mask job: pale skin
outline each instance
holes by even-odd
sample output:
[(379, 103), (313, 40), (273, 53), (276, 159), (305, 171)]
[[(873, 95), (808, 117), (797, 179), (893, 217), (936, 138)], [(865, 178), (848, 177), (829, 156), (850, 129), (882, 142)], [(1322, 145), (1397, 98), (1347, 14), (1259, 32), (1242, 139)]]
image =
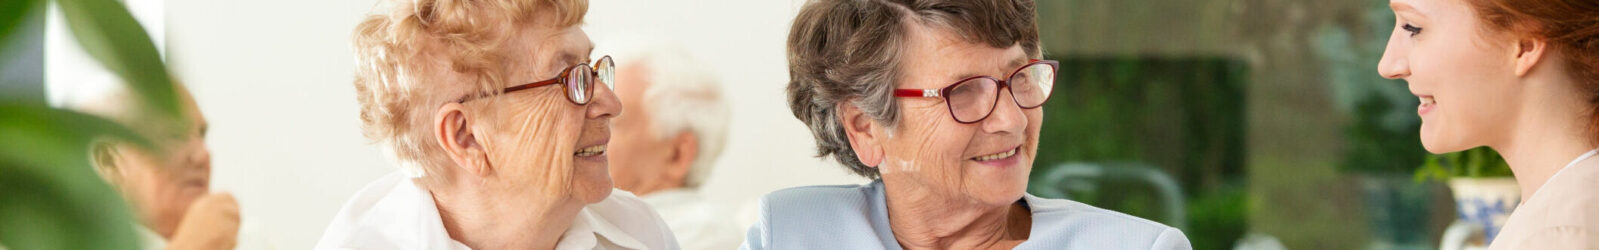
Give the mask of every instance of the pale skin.
[(690, 131), (681, 131), (665, 137), (658, 135), (654, 129), (645, 101), (645, 93), (651, 85), (648, 66), (637, 62), (618, 64), (617, 80), (615, 93), (628, 114), (617, 117), (613, 132), (615, 136), (610, 148), (612, 167), (611, 176), (618, 188), (642, 195), (647, 195), (660, 191), (685, 187), (685, 180), (698, 151), (698, 138)]
[[(608, 144), (610, 120), (621, 113), (622, 107), (610, 89), (603, 84), (594, 84), (593, 100), (586, 105), (578, 105), (568, 101), (560, 86), (541, 87), (460, 103), (451, 103), (441, 106), (434, 115), (436, 142), (450, 158), (448, 166), (418, 182), (431, 192), (450, 237), (474, 249), (553, 249), (584, 205), (601, 201), (610, 195), (612, 186), (605, 153), (579, 156), (579, 149)], [(553, 27), (536, 22), (520, 24), (505, 44), (510, 62), (505, 66), (508, 84), (521, 84), (555, 78), (561, 71), (579, 63), (589, 62), (593, 46), (584, 32), (577, 27)]]
[[(1022, 109), (1013, 101), (1008, 91), (1002, 91), (993, 113), (984, 120), (973, 124), (961, 124), (952, 118), (941, 98), (899, 98), (900, 122), (892, 129), (867, 116), (852, 104), (840, 103), (839, 111), (852, 147), (863, 164), (878, 168), (885, 187), (890, 226), (898, 243), (906, 249), (1009, 249), (1027, 240), (1031, 227), (1031, 213), (1018, 202), (1025, 193), (1043, 116), (1042, 109)], [(1003, 48), (965, 41), (948, 31), (912, 23), (906, 38), (906, 50), (901, 55), (901, 73), (897, 88), (924, 89), (942, 88), (969, 76), (986, 75), (1001, 79), (1027, 62), (1029, 58), (1019, 44)], [(1016, 155), (1000, 160), (978, 161), (976, 157), (1014, 150)]]
[(147, 148), (127, 143), (109, 141), (94, 144), (92, 154), (97, 171), (128, 200), (141, 224), (167, 240), (167, 249), (232, 249), (236, 244), (240, 218), (238, 202), (228, 193), (209, 193), (211, 164), (210, 154), (205, 142), (207, 123), (190, 94), (179, 87), (180, 111), (186, 123), (173, 126), (142, 122), (149, 119), (118, 112), (130, 112), (119, 108), (132, 103), (131, 95), (124, 93), (85, 108), (90, 112), (102, 114), (139, 131), (152, 141), (158, 149)]
[[(1511, 167), (1524, 198), (1530, 198), (1548, 179), (1572, 160), (1595, 147), (1587, 128), (1591, 108), (1560, 51), (1553, 48), (1545, 40), (1487, 28), (1471, 7), (1461, 0), (1392, 0), (1390, 5), (1398, 17), (1396, 26), (1379, 67), (1379, 73), (1390, 79), (1404, 79), (1414, 94), (1424, 99), (1419, 114), (1423, 121), (1421, 136), (1423, 146), (1432, 153), (1454, 152), (1486, 145), (1502, 154)], [(1578, 165), (1591, 165), (1596, 162), (1590, 160)], [(1426, 103), (1427, 98), (1434, 100), (1436, 104)]]

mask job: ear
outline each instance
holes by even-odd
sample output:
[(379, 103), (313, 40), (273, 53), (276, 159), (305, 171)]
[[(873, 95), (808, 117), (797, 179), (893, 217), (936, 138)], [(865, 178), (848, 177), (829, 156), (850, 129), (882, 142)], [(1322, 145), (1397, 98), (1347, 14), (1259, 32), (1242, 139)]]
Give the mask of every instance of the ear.
[(839, 119), (843, 126), (851, 147), (860, 162), (868, 166), (875, 167), (880, 165), (884, 157), (884, 151), (881, 147), (879, 140), (884, 139), (874, 132), (877, 125), (873, 119), (865, 114), (857, 107), (849, 102), (841, 102), (837, 104), (836, 109), (840, 115)]
[(121, 157), (117, 148), (117, 143), (111, 141), (106, 139), (102, 139), (94, 141), (90, 145), (90, 155), (94, 170), (103, 179), (114, 184), (120, 180), (120, 175), (118, 171)]
[(693, 166), (693, 164), (697, 159), (699, 148), (697, 136), (693, 133), (685, 131), (673, 137), (671, 143), (672, 151), (669, 160), (669, 165), (666, 171), (666, 176), (671, 183), (683, 184), (686, 180), (686, 176)]
[(1515, 74), (1518, 76), (1525, 76), (1540, 62), (1542, 58), (1549, 50), (1549, 43), (1543, 39), (1527, 38), (1521, 38), (1516, 44), (1517, 53), (1515, 63)]
[(472, 175), (481, 177), (491, 174), (492, 168), (486, 153), (473, 129), (474, 125), (469, 118), (469, 113), (464, 106), (458, 103), (449, 103), (440, 108), (434, 119), (436, 141), (443, 150), (458, 168)]

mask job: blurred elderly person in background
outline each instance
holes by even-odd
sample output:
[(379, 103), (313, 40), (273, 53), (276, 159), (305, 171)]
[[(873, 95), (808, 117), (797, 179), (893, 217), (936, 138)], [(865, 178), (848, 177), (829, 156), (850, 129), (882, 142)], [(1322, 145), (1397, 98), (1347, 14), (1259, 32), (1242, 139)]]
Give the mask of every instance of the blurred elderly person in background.
[(51, 95), (53, 105), (105, 118), (128, 127), (151, 142), (150, 147), (117, 139), (104, 139), (91, 145), (91, 161), (98, 173), (126, 199), (140, 223), (136, 229), (146, 249), (249, 249), (264, 248), (265, 243), (247, 236), (241, 245), (241, 223), (239, 206), (233, 195), (223, 192), (211, 193), (211, 156), (205, 141), (208, 125), (190, 93), (180, 85), (176, 87), (182, 123), (172, 123), (181, 118), (159, 114), (139, 100), (137, 95), (119, 84), (64, 84), (54, 81)]
[[(182, 84), (174, 84), (173, 96), (179, 108), (176, 113), (159, 112), (117, 76), (84, 51), (71, 33), (58, 9), (51, 8), (46, 26), (45, 93), (51, 106), (80, 112), (106, 119), (126, 127), (147, 140), (146, 144), (111, 138), (102, 139), (90, 144), (90, 161), (97, 173), (124, 198), (138, 223), (134, 228), (141, 241), (141, 249), (271, 249), (257, 225), (242, 217), (239, 203), (231, 193), (212, 191), (212, 157), (206, 141), (209, 125), (191, 92)], [(161, 13), (135, 7), (130, 12), (150, 34), (159, 49), (163, 43), (164, 31)], [(144, 4), (150, 0), (128, 0), (129, 4)]]
[(612, 163), (611, 175), (618, 188), (638, 194), (661, 214), (685, 249), (733, 249), (742, 241), (741, 228), (727, 215), (734, 214), (731, 209), (709, 203), (701, 197), (698, 188), (705, 182), (725, 144), (730, 111), (722, 95), (719, 81), (706, 66), (695, 60), (683, 50), (674, 46), (653, 46), (631, 53), (624, 53), (626, 59), (619, 64), (615, 91), (627, 114), (618, 117), (610, 152)]
[(1025, 193), (1044, 117), (1041, 108), (1052, 92), (1058, 62), (1042, 60), (1032, 0), (982, 0), (960, 1), (926, 0), (815, 0), (803, 6), (790, 31), (788, 53), (791, 80), (788, 87), (790, 109), (813, 133), (821, 156), (831, 156), (856, 174), (874, 180), (864, 185), (800, 187), (773, 192), (761, 198), (761, 221), (748, 230), (744, 249), (1191, 249), (1185, 235), (1173, 227), (1072, 201), (1040, 198)]
[(390, 12), (369, 16), (355, 28), (354, 41), (358, 64), (355, 84), (365, 133), (391, 153), (401, 171), (382, 177), (361, 190), (338, 212), (318, 244), (317, 249), (677, 249), (677, 243), (663, 221), (642, 201), (626, 191), (614, 191), (608, 171), (606, 150), (610, 135), (610, 120), (624, 111), (610, 89), (614, 66), (609, 57), (591, 58), (593, 44), (579, 26), (589, 7), (583, 0), (495, 0), (473, 1), (447, 0), (395, 1)]

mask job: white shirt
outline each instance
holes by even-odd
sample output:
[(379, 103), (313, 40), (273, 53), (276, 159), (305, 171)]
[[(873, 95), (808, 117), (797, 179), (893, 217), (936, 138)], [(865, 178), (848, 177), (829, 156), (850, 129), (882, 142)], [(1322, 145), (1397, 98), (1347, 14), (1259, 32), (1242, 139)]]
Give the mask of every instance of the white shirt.
[[(261, 229), (258, 224), (252, 223), (256, 220), (246, 218), (240, 220), (240, 228), (235, 240), (235, 250), (264, 250), (275, 249), (264, 236)], [(166, 249), (169, 242), (164, 237), (144, 226), (139, 224), (134, 224), (133, 227), (140, 240), (141, 249), (157, 250)]]
[[(454, 250), (470, 248), (451, 238), (445, 229), (430, 192), (419, 187), (403, 174), (396, 172), (380, 178), (358, 192), (339, 212), (326, 230), (315, 249), (403, 249)], [(678, 249), (671, 232), (661, 220), (645, 203), (626, 191), (614, 190), (605, 200), (586, 206), (574, 217), (574, 221), (558, 242), (554, 249)]]
[(684, 249), (693, 250), (717, 250), (736, 249), (743, 240), (743, 226), (737, 224), (732, 218), (735, 211), (724, 207), (709, 203), (702, 198), (695, 189), (674, 189), (655, 192), (641, 197), (664, 218)]

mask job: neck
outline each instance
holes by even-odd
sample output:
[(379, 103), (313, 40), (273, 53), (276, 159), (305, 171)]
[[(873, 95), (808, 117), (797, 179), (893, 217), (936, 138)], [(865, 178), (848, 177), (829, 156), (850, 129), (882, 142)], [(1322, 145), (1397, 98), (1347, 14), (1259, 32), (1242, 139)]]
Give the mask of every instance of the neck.
[[(1532, 98), (1522, 106), (1519, 116), (1508, 130), (1511, 135), (1500, 143), (1487, 145), (1501, 154), (1510, 166), (1520, 188), (1523, 202), (1530, 199), (1534, 193), (1554, 175), (1577, 157), (1595, 148), (1590, 141), (1592, 134), (1588, 132), (1588, 120), (1591, 109), (1584, 107), (1586, 101), (1572, 94), (1581, 92), (1570, 90), (1551, 90), (1540, 96), (1551, 98)], [(1576, 86), (1572, 83), (1555, 83), (1542, 86)]]
[(483, 189), (479, 186), (448, 188), (433, 193), (443, 224), (450, 237), (474, 249), (553, 249), (570, 226), (575, 216), (583, 207), (576, 202), (564, 201), (542, 202), (535, 206), (514, 206), (501, 201), (507, 200), (497, 198), (495, 191)]
[(904, 249), (1008, 249), (1027, 239), (1031, 224), (1031, 213), (1024, 207), (1017, 203), (1001, 205), (981, 204), (963, 199), (953, 199), (928, 193), (926, 188), (916, 187), (898, 187), (885, 184), (886, 200), (890, 226), (895, 238)]

